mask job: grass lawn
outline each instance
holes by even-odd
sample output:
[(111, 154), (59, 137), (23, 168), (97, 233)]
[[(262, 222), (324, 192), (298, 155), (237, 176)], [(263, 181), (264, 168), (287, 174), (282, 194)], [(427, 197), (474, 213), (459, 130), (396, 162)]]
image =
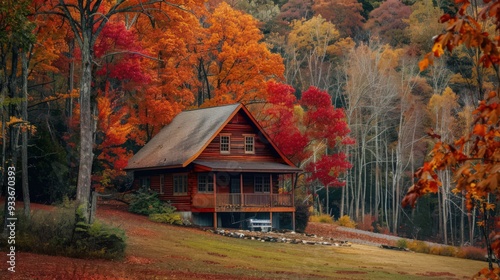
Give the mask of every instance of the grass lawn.
[[(198, 230), (159, 224), (144, 221), (140, 223), (127, 224), (129, 235), (127, 254), (150, 260), (157, 269), (182, 270), (198, 273), (217, 274), (262, 278), (313, 279), (323, 278), (366, 279), (426, 279), (430, 276), (449, 279), (458, 279), (469, 278), (488, 263), (455, 258), (382, 249), (378, 247), (354, 244), (350, 247), (341, 247), (295, 244), (271, 243), (225, 237)], [(107, 215), (106, 220), (115, 224), (125, 226), (123, 217), (116, 215)]]
[[(353, 244), (352, 247), (342, 247), (296, 244), (271, 243), (225, 237), (195, 229), (154, 223), (149, 221), (144, 217), (101, 206), (98, 211), (98, 218), (123, 228), (127, 234), (127, 258), (121, 261), (87, 260), (34, 254), (19, 252), (16, 273), (8, 275), (15, 279), (430, 279), (469, 279), (488, 263), (456, 258), (381, 249), (374, 246)], [(5, 264), (5, 254), (1, 254), (0, 261)], [(1, 269), (0, 276), (5, 275), (5, 269)]]

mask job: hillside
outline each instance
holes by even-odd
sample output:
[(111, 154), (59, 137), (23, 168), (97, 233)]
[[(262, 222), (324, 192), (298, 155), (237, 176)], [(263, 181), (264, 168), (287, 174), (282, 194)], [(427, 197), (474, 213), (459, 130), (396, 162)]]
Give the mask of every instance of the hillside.
[[(352, 247), (342, 247), (260, 242), (220, 236), (203, 230), (152, 223), (145, 217), (128, 213), (114, 206), (101, 205), (98, 211), (98, 218), (123, 228), (127, 234), (127, 258), (121, 261), (85, 260), (18, 252), (17, 257), (18, 266), (15, 274), (9, 274), (9, 279), (428, 279), (430, 275), (435, 279), (461, 279), (468, 278), (487, 264), (482, 262), (454, 258), (381, 249), (375, 246), (361, 244), (353, 241)], [(334, 235), (339, 230), (331, 229), (330, 234)], [(5, 279), (5, 270), (3, 270), (0, 278)], [(5, 263), (5, 253), (0, 260)], [(325, 225), (313, 225), (313, 227), (319, 228)]]

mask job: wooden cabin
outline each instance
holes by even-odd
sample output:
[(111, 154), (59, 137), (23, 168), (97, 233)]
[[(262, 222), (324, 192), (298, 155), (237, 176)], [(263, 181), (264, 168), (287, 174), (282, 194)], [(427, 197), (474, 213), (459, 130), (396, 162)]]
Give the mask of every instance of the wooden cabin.
[(295, 176), (301, 170), (288, 160), (273, 142), (245, 106), (238, 104), (229, 105), (182, 112), (129, 160), (126, 170), (134, 172), (134, 184), (136, 188), (144, 187), (158, 192), (161, 199), (170, 202), (184, 218), (190, 219), (195, 225), (231, 228), (246, 228), (246, 221), (253, 219), (263, 219), (271, 221), (273, 229), (295, 229), (295, 211), (292, 187)]

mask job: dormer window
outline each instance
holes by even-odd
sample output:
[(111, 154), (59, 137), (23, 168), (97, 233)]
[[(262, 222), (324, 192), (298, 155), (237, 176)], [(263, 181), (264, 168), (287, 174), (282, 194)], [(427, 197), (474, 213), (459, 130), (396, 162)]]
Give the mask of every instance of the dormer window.
[(223, 154), (229, 154), (230, 152), (230, 136), (228, 135), (221, 135), (220, 138), (220, 153)]
[(254, 136), (245, 136), (245, 153), (248, 154), (254, 154), (255, 152), (255, 141)]

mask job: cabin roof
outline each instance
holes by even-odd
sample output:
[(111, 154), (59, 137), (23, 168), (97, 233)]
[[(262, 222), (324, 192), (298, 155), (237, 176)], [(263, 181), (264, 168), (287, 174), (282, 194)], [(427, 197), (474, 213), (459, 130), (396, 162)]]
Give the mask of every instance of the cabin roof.
[[(255, 125), (262, 133), (282, 158), (286, 164), (280, 167), (282, 169), (286, 166), (297, 169), (294, 164), (289, 161), (275, 145), (250, 113), (243, 105), (238, 103), (236, 104), (200, 109), (184, 111), (179, 114), (144, 146), (129, 160), (126, 170), (144, 170), (185, 167), (196, 159), (225, 126), (240, 110), (244, 111)], [(239, 166), (244, 167), (241, 163)]]
[(274, 162), (240, 161), (223, 161), (196, 160), (192, 162), (197, 165), (203, 166), (208, 168), (212, 171), (240, 172), (242, 171), (251, 172), (258, 172), (262, 173), (271, 172), (278, 172), (287, 173), (300, 172), (301, 169), (281, 163)]

